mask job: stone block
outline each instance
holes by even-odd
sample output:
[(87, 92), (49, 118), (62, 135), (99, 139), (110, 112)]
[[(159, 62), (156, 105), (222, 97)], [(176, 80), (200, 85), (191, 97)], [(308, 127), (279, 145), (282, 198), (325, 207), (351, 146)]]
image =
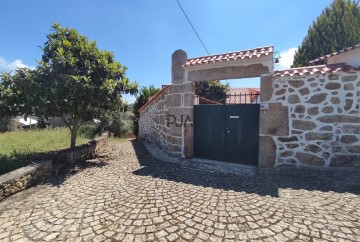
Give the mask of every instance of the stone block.
[(339, 80), (339, 75), (337, 74), (331, 74), (328, 76), (329, 80)]
[(316, 94), (310, 97), (310, 99), (306, 101), (306, 103), (317, 104), (321, 103), (325, 100), (327, 95), (329, 94), (326, 93), (322, 93), (320, 94)]
[(288, 137), (278, 137), (278, 141), (283, 142), (293, 142), (298, 141), (298, 140), (297, 136), (292, 136)]
[(336, 155), (331, 158), (330, 165), (332, 167), (353, 166), (360, 167), (360, 155)]
[(298, 160), (301, 163), (306, 165), (315, 166), (323, 166), (325, 165), (325, 161), (323, 158), (316, 155), (304, 153), (302, 152), (296, 152), (295, 156)]
[(310, 132), (305, 135), (305, 139), (308, 140), (332, 140), (333, 136), (333, 134), (331, 133), (318, 133)]
[(266, 102), (270, 100), (272, 96), (273, 92), (273, 78), (271, 75), (267, 75), (265, 76), (261, 76), (260, 79), (260, 101), (262, 102)]
[(340, 102), (340, 98), (336, 97), (331, 97), (330, 102), (333, 104), (339, 104)]
[(188, 159), (193, 158), (194, 154), (194, 135), (193, 124), (185, 124), (184, 129), (184, 157)]
[(276, 145), (272, 137), (268, 136), (260, 136), (259, 139), (259, 163), (258, 163), (260, 168), (272, 168), (275, 166), (276, 154)]
[(299, 99), (298, 95), (291, 95), (289, 96), (287, 101), (291, 104), (293, 104), (300, 103), (300, 99)]
[(302, 87), (304, 84), (304, 80), (290, 80), (288, 83), (293, 87), (298, 88)]
[(347, 146), (347, 151), (351, 153), (360, 154), (360, 145), (356, 145), (352, 146)]
[(265, 112), (260, 112), (260, 134), (265, 135), (285, 136), (289, 135), (289, 114), (288, 107), (282, 106), (282, 104), (280, 103), (273, 103), (269, 104), (269, 108), (270, 109)]
[(343, 76), (342, 79), (343, 82), (350, 82), (354, 81), (359, 77), (356, 75), (351, 75), (347, 76)]
[(306, 146), (304, 150), (307, 151), (309, 151), (313, 153), (317, 153), (323, 150), (318, 146), (313, 144), (310, 144)]
[(307, 113), (310, 115), (315, 115), (319, 114), (319, 108), (317, 107), (310, 107), (312, 108), (308, 108)]
[(328, 116), (323, 116), (316, 119), (319, 121), (325, 123), (360, 123), (360, 117), (351, 116), (343, 115), (330, 115)]
[(176, 145), (182, 145), (183, 142), (182, 137), (169, 136), (168, 135), (166, 139), (168, 143)]
[(342, 132), (345, 133), (354, 134), (358, 134), (359, 136), (360, 132), (360, 125), (344, 125), (342, 128)]
[(184, 99), (184, 107), (193, 107), (194, 103), (194, 99), (195, 97), (194, 93), (187, 93), (183, 95)]
[(313, 122), (309, 121), (297, 120), (293, 120), (292, 122), (292, 126), (294, 129), (305, 130), (312, 130), (316, 128), (318, 126)]
[(286, 91), (286, 89), (280, 89), (276, 91), (275, 95), (283, 95)]
[(189, 71), (188, 76), (188, 81), (192, 82), (205, 81), (219, 80), (230, 79), (236, 79), (240, 78), (257, 77), (270, 72), (268, 67), (261, 64), (251, 64), (253, 65), (241, 66), (228, 66), (224, 67), (212, 68), (204, 70), (197, 70)]
[(167, 95), (165, 102), (167, 107), (180, 107), (181, 105), (181, 94), (170, 94), (172, 95)]
[(190, 82), (186, 82), (186, 83), (175, 85), (171, 85), (169, 88), (169, 94), (173, 94), (178, 93), (178, 94), (187, 93), (194, 93), (195, 91), (195, 84)]
[(307, 88), (301, 88), (300, 90), (299, 88), (299, 93), (303, 96), (309, 94), (310, 92), (311, 91)]
[(295, 107), (294, 112), (297, 113), (304, 113), (305, 111), (305, 106), (301, 105), (299, 105)]
[(323, 108), (322, 107), (321, 112), (328, 114), (334, 112), (334, 107), (332, 106), (327, 106)]
[(341, 84), (334, 82), (330, 82), (325, 85), (325, 89), (332, 90), (337, 90), (341, 88)]
[(180, 83), (184, 82), (184, 70), (182, 66), (187, 60), (187, 54), (185, 51), (181, 50), (176, 50), (172, 55), (172, 83), (177, 84), (175, 83)]
[(347, 144), (354, 143), (358, 141), (358, 139), (356, 135), (343, 135), (340, 140), (341, 142)]

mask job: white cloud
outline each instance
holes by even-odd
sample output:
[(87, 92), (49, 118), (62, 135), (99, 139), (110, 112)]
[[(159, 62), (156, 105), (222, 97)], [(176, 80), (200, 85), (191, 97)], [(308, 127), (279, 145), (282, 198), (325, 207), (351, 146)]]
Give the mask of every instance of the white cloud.
[(274, 69), (289, 69), (293, 63), (295, 52), (298, 48), (294, 47), (295, 48), (291, 48), (287, 50), (285, 50), (280, 52), (280, 56), (281, 58), (279, 59), (280, 63), (278, 66), (274, 66), (277, 67)]
[(33, 66), (29, 66), (23, 63), (23, 61), (19, 59), (17, 59), (11, 62), (9, 62), (3, 58), (1, 56), (0, 58), (0, 71), (13, 71), (17, 69), (18, 68), (26, 68), (24, 67), (31, 69), (35, 69), (35, 67)]

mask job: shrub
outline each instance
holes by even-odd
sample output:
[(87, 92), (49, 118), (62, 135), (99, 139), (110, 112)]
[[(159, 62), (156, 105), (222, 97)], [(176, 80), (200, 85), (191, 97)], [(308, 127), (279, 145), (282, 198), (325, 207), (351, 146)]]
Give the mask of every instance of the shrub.
[(80, 126), (80, 127), (77, 132), (78, 136), (79, 136), (86, 139), (94, 139), (97, 135), (97, 131), (98, 131), (96, 126), (94, 125), (87, 124)]
[(107, 117), (103, 119), (98, 129), (99, 132), (106, 130), (113, 134), (116, 137), (122, 137), (127, 135), (132, 134), (133, 126), (133, 113), (129, 112), (123, 112), (119, 110), (107, 114)]

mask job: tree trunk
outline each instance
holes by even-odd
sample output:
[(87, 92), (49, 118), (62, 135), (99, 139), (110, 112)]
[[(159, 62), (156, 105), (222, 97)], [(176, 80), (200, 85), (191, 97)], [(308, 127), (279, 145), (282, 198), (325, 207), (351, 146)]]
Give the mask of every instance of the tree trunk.
[(72, 129), (71, 130), (71, 143), (70, 148), (74, 148), (76, 145), (77, 131), (78, 130), (74, 128)]

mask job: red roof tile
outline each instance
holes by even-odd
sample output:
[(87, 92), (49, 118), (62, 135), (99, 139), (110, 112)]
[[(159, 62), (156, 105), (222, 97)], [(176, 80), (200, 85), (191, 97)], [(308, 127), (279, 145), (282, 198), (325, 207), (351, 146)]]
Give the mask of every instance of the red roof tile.
[(149, 99), (138, 111), (140, 112), (151, 103), (171, 86), (169, 85), (162, 85), (162, 88), (158, 93), (151, 97)]
[(342, 50), (340, 50), (336, 52), (323, 56), (313, 60), (309, 61), (309, 63), (313, 64), (318, 62), (321, 61), (325, 60), (330, 57), (331, 57), (347, 52), (355, 49), (360, 48), (360, 42), (359, 44), (346, 48)]
[(332, 65), (327, 65), (311, 66), (307, 67), (295, 68), (285, 70), (281, 70), (275, 71), (275, 77), (296, 76), (310, 75), (317, 74), (334, 73), (342, 71), (344, 72), (355, 71), (360, 71), (360, 67), (354, 67), (349, 65), (341, 64), (334, 64)]
[(206, 64), (224, 62), (231, 61), (247, 59), (258, 58), (262, 56), (266, 56), (274, 52), (274, 50), (273, 46), (267, 46), (265, 47), (261, 47), (253, 49), (239, 51), (235, 52), (206, 56), (196, 58), (188, 59), (184, 65), (183, 66), (185, 67)]
[(226, 103), (231, 104), (240, 104), (240, 103), (244, 104), (248, 103), (249, 104), (254, 102), (257, 98), (260, 93), (260, 88), (230, 88), (227, 92), (227, 98)]

